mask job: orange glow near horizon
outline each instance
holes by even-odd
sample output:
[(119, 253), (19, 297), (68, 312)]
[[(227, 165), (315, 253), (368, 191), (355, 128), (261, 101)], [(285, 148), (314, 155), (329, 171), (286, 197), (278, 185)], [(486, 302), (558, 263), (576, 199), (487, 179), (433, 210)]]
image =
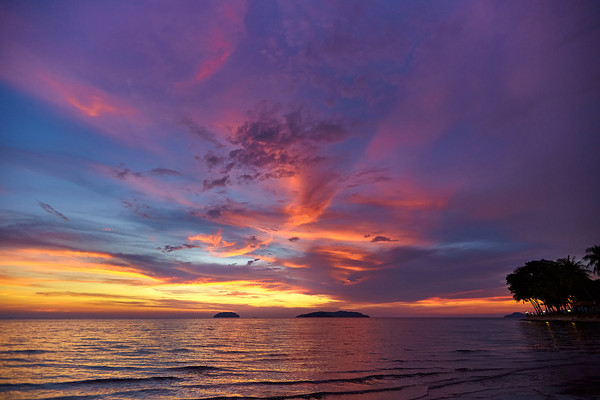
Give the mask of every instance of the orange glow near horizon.
[[(174, 283), (166, 279), (151, 276), (135, 265), (122, 266), (123, 261), (105, 253), (37, 248), (27, 248), (14, 251), (0, 250), (0, 296), (4, 311), (11, 310), (15, 311), (114, 312), (134, 309), (140, 312), (173, 311), (192, 311), (213, 310), (226, 306), (271, 307), (312, 307), (329, 304), (334, 301), (330, 296), (306, 294), (303, 289), (275, 282), (236, 280), (223, 281), (201, 280), (192, 282)], [(214, 239), (214, 243), (222, 243)]]
[[(0, 251), (0, 296), (2, 311), (23, 312), (74, 312), (107, 313), (133, 312), (142, 314), (156, 312), (207, 312), (220, 309), (261, 308), (329, 309), (341, 306), (348, 308), (373, 310), (381, 316), (403, 314), (441, 315), (464, 314), (505, 313), (520, 310), (527, 307), (515, 303), (510, 296), (467, 298), (450, 298), (433, 297), (419, 301), (376, 304), (350, 304), (325, 294), (312, 294), (304, 289), (277, 282), (254, 280), (228, 280), (200, 279), (188, 282), (173, 282), (168, 279), (151, 276), (138, 266), (129, 264), (108, 253), (36, 248), (21, 249)], [(349, 280), (351, 273), (366, 271), (376, 267), (356, 265), (347, 262), (365, 262), (369, 257), (369, 253), (356, 251), (348, 247), (321, 248), (324, 254), (337, 260), (331, 276), (345, 285), (358, 283), (364, 278)], [(210, 245), (233, 247), (235, 243), (224, 242), (220, 231), (213, 235), (201, 236)], [(272, 259), (275, 263), (289, 268), (306, 269), (311, 266), (297, 264), (289, 261)]]
[(405, 315), (441, 315), (496, 314), (505, 314), (517, 311), (528, 311), (531, 307), (526, 304), (515, 302), (512, 297), (508, 296), (498, 296), (471, 298), (452, 298), (432, 297), (425, 299), (412, 302), (399, 302), (375, 304), (362, 304), (352, 305), (359, 309), (371, 309), (386, 312), (393, 312), (393, 310), (402, 310)]

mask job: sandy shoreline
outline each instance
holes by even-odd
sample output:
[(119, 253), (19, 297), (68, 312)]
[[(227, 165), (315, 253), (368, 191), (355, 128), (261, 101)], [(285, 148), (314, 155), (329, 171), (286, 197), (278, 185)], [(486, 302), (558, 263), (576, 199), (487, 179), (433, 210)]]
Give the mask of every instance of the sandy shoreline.
[(588, 315), (583, 315), (544, 315), (528, 316), (520, 320), (525, 321), (536, 321), (549, 322), (553, 321), (574, 322), (600, 322), (600, 315), (596, 314)]

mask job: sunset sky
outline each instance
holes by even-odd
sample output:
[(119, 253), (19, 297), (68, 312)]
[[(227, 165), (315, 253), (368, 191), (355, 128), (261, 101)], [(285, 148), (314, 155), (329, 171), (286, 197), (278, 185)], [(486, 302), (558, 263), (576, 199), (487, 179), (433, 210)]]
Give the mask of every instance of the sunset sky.
[(0, 5), (0, 311), (4, 316), (65, 315), (209, 316), (219, 311), (235, 311), (246, 317), (294, 316), (307, 310), (356, 310), (375, 316), (444, 315), (498, 315), (530, 309), (511, 300), (504, 277), (530, 259), (583, 256), (586, 248), (600, 243), (600, 2), (594, 1), (56, 1), (3, 1)]

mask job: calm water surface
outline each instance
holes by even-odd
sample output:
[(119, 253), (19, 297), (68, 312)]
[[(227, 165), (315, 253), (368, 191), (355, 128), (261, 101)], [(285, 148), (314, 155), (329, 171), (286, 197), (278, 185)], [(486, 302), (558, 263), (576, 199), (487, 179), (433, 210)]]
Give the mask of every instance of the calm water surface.
[(600, 399), (600, 325), (593, 323), (548, 323), (493, 319), (384, 318), (357, 319), (208, 319), (184, 320), (0, 320), (0, 399), (68, 398), (73, 399), (341, 399), (377, 400), (392, 399)]

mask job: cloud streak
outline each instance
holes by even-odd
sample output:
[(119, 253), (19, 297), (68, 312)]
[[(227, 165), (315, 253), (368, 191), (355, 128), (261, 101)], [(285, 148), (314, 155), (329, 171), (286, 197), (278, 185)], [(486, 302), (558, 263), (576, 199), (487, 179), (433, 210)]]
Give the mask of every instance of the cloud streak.
[(68, 218), (64, 215), (56, 210), (54, 208), (47, 204), (42, 202), (38, 202), (41, 208), (48, 213), (52, 215), (54, 215), (64, 220), (65, 221), (69, 221), (69, 218)]

